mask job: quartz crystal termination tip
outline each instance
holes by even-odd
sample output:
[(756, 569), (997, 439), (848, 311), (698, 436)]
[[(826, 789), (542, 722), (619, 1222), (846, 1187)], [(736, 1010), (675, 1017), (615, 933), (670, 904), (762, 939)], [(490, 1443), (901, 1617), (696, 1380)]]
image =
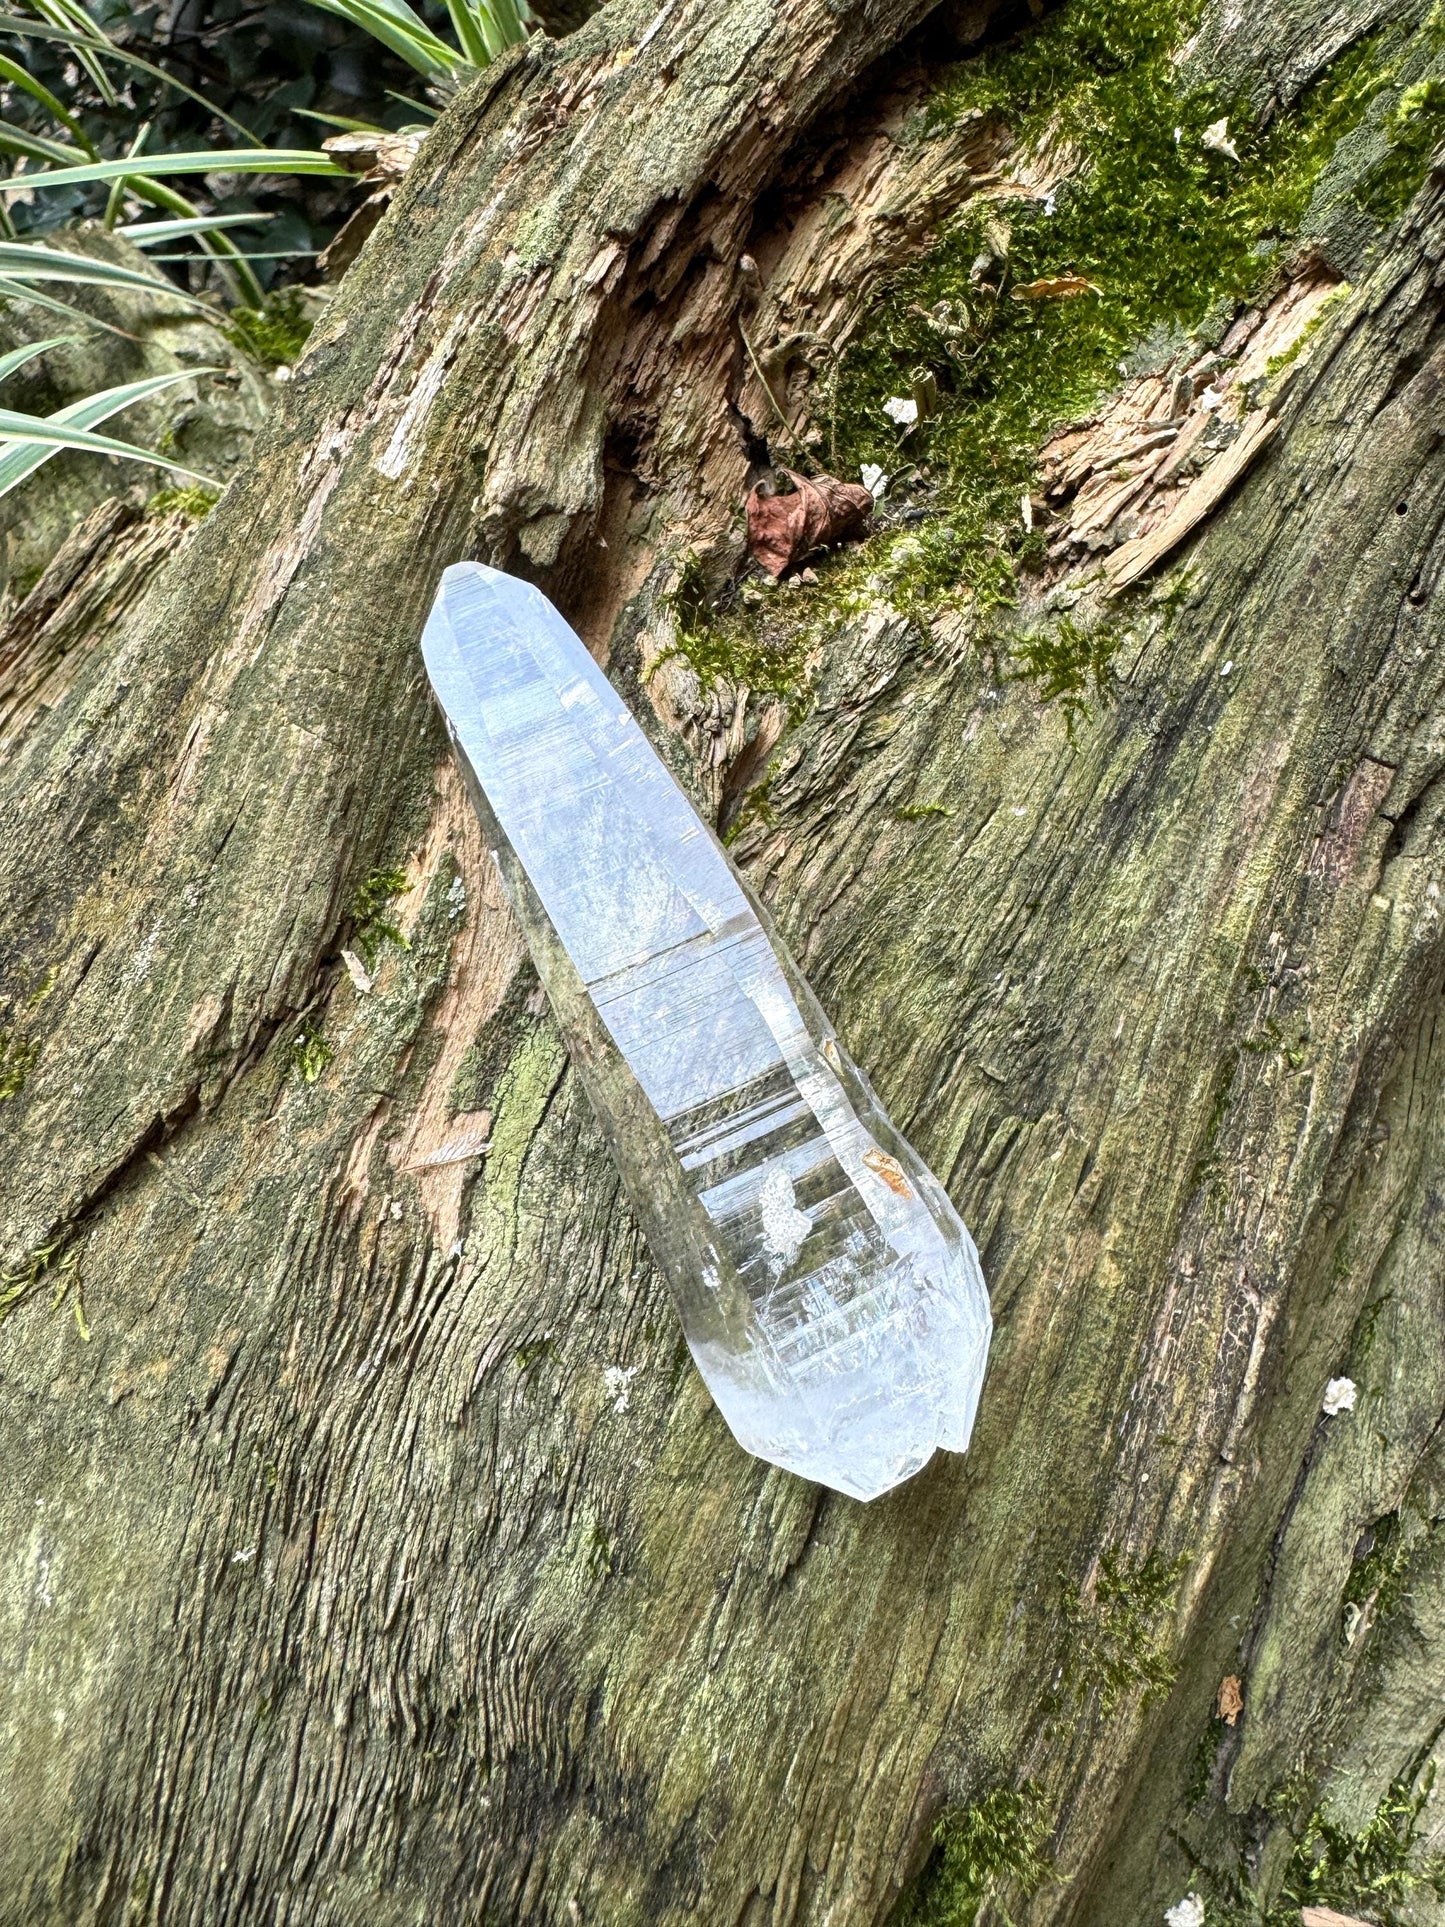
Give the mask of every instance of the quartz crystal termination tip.
[(914, 1475), (939, 1447), (962, 1452), (971, 1434), (992, 1332), (988, 1300), (974, 1245), (942, 1186), (891, 1124), (757, 903), (576, 634), (536, 587), (470, 562), (446, 570), (422, 639), (424, 659), (492, 854), (652, 1252), (669, 1284), (696, 1364), (737, 1441), (756, 1456), (864, 1501)]

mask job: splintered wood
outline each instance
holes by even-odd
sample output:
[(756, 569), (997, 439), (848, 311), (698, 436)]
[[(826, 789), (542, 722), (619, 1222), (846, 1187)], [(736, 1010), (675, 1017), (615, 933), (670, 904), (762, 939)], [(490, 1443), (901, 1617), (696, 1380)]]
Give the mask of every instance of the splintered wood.
[(1265, 308), (1248, 310), (1213, 351), (1125, 383), (1094, 417), (1061, 430), (1046, 444), (1041, 457), (1038, 493), (1029, 510), (1050, 536), (1049, 563), (1066, 568), (1091, 555), (1103, 555), (1106, 593), (1113, 595), (1140, 579), (1180, 544), (1219, 503), (1276, 433), (1275, 400), (1261, 395), (1271, 371), (1296, 348), (1339, 284), (1328, 271), (1313, 263)]

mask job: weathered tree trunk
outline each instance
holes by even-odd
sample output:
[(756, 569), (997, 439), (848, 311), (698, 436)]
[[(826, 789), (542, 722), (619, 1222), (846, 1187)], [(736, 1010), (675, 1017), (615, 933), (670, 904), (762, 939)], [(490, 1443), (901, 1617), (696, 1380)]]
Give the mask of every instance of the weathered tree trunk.
[[(468, 553), (532, 573), (569, 612), (701, 798), (730, 807), (778, 734), (737, 692), (684, 714), (652, 679), (679, 556), (728, 550), (765, 402), (746, 347), (847, 329), (871, 286), (996, 169), (1008, 142), (997, 124), (923, 148), (894, 135), (928, 83), (922, 0), (672, 0), (658, 12), (620, 0), (562, 44), (519, 49), (450, 109), (311, 342), (265, 447), (189, 544), (113, 627), (56, 564), (0, 659), (16, 731), (4, 771), (3, 1464), (0, 1918), (18, 1923), (883, 1923), (921, 1869), (936, 1919), (1005, 1904), (1033, 1923), (1155, 1921), (1190, 1888), (1243, 1921), (1274, 1900), (1313, 1810), (1356, 1837), (1392, 1785), (1420, 1786), (1440, 1732), (1445, 1297), (1439, 1176), (1445, 1134), (1439, 891), (1445, 730), (1436, 547), (1445, 503), (1439, 274), (1445, 206), (1432, 180), (1279, 396), (1256, 463), (1193, 531), (1180, 595), (1140, 607), (1116, 702), (1075, 730), (997, 669), (962, 616), (922, 629), (883, 603), (834, 629), (811, 698), (771, 754), (770, 805), (736, 846), (854, 1052), (978, 1233), (998, 1328), (975, 1447), (866, 1509), (766, 1469), (736, 1449), (696, 1376), (481, 852), (423, 682), (416, 642), (441, 566)], [(1275, 110), (1366, 27), (1411, 13), (1279, 3), (1200, 44)], [(342, 967), (364, 881), (404, 863), (409, 949), (387, 944), (370, 995)], [(1350, 1418), (1320, 1415), (1331, 1375), (1359, 1385)], [(1242, 1682), (1242, 1716), (1215, 1715), (1225, 1677)], [(486, 1159), (442, 1159), (490, 1129)]]

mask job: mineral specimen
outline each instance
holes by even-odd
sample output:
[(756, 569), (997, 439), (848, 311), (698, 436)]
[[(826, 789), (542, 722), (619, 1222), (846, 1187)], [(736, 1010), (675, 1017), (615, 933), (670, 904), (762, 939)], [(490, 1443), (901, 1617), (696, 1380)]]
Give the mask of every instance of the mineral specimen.
[(863, 1500), (873, 1498), (919, 1471), (937, 1447), (961, 1452), (970, 1438), (992, 1327), (975, 1247), (943, 1188), (888, 1120), (757, 903), (578, 637), (538, 589), (477, 563), (447, 569), (423, 636), (423, 654), (487, 840), (639, 1221), (670, 1286), (694, 1360), (736, 1439), (756, 1456)]

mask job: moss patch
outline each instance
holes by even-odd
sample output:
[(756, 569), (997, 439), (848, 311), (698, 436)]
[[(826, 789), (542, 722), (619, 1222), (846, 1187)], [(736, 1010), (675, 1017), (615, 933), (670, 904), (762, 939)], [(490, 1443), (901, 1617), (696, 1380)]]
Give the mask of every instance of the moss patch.
[[(945, 1813), (935, 1830), (933, 1852), (915, 1890), (898, 1917), (896, 1927), (972, 1927), (985, 1900), (1010, 1892), (1027, 1899), (1049, 1875), (1052, 1863), (1045, 1847), (1050, 1831), (1042, 1788), (1027, 1781), (1021, 1788), (997, 1787), (965, 1807)], [(999, 1907), (997, 1917), (1006, 1924), (1011, 1917)]]
[(353, 942), (369, 971), (374, 968), (383, 944), (392, 944), (405, 951), (411, 946), (391, 915), (391, 906), (397, 897), (407, 892), (411, 887), (405, 871), (399, 868), (374, 869), (358, 887), (352, 902)]
[(1090, 697), (1106, 701), (1114, 691), (1113, 661), (1124, 639), (1121, 631), (1105, 625), (1084, 626), (1065, 615), (1056, 625), (1043, 627), (1015, 636), (1006, 644), (1015, 665), (1011, 678), (1028, 681), (1040, 703), (1059, 703), (1070, 734), (1089, 713)]
[(1325, 1906), (1351, 1914), (1367, 1913), (1384, 1927), (1406, 1927), (1399, 1908), (1413, 1896), (1428, 1890), (1445, 1899), (1445, 1856), (1418, 1857), (1414, 1851), (1415, 1835), (1434, 1779), (1432, 1774), (1416, 1789), (1404, 1778), (1390, 1787), (1366, 1825), (1355, 1834), (1330, 1822), (1319, 1810), (1311, 1815), (1299, 1837), (1283, 1883), (1283, 1907), (1271, 1911), (1268, 1927), (1294, 1926), (1301, 1906)]
[[(1051, 193), (967, 210), (924, 261), (896, 280), (843, 360), (836, 403), (841, 468), (872, 460), (888, 471), (916, 463), (933, 484), (937, 522), (913, 538), (923, 552), (911, 571), (923, 595), (990, 592), (1031, 545), (1020, 511), (1041, 442), (1054, 426), (1084, 414), (1118, 379), (1121, 362), (1149, 343), (1164, 357), (1205, 320), (1257, 292), (1279, 247), (1298, 230), (1322, 167), (1389, 78), (1366, 43), (1341, 58), (1295, 110), (1256, 132), (1242, 104), (1181, 83), (1173, 54), (1194, 24), (1196, 7), (1173, 0), (1075, 0), (1016, 43), (967, 62), (945, 83), (915, 131), (922, 139), (967, 116), (1005, 119), (1039, 174), (1068, 174)], [(938, 411), (902, 436), (882, 411), (888, 397), (919, 392), (937, 391)], [(1205, 143), (1205, 131), (1224, 116), (1239, 159)]]
[(315, 1083), (332, 1060), (334, 1054), (332, 1048), (312, 1022), (307, 1019), (292, 1038), (290, 1054), (293, 1067), (305, 1085)]
[(314, 322), (305, 312), (305, 298), (301, 288), (290, 286), (269, 294), (261, 307), (238, 307), (232, 311), (223, 332), (235, 347), (266, 368), (291, 365), (301, 354)]
[(1163, 1694), (1177, 1675), (1167, 1644), (1167, 1626), (1179, 1580), (1188, 1562), (1187, 1554), (1171, 1562), (1152, 1552), (1141, 1561), (1131, 1561), (1111, 1551), (1101, 1556), (1092, 1598), (1066, 1589), (1062, 1606), (1066, 1632), (1063, 1683), (1081, 1698), (1097, 1689), (1101, 1713), (1109, 1714), (1126, 1695), (1140, 1690), (1143, 1704)]
[(664, 657), (675, 656), (687, 661), (706, 690), (723, 678), (744, 685), (757, 694), (796, 698), (805, 687), (808, 661), (816, 640), (806, 624), (796, 622), (798, 598), (807, 598), (806, 587), (779, 588), (755, 579), (714, 593), (700, 560), (694, 552), (685, 558), (676, 584), (663, 600), (674, 621), (674, 640)]
[(1380, 222), (1390, 222), (1398, 218), (1422, 184), (1435, 151), (1445, 139), (1445, 78), (1427, 77), (1405, 89), (1385, 124), (1386, 154), (1367, 172), (1355, 194), (1361, 205)]
[(219, 494), (214, 490), (198, 485), (166, 488), (152, 495), (146, 505), (147, 516), (158, 517), (179, 512), (192, 520), (204, 520), (219, 499)]

